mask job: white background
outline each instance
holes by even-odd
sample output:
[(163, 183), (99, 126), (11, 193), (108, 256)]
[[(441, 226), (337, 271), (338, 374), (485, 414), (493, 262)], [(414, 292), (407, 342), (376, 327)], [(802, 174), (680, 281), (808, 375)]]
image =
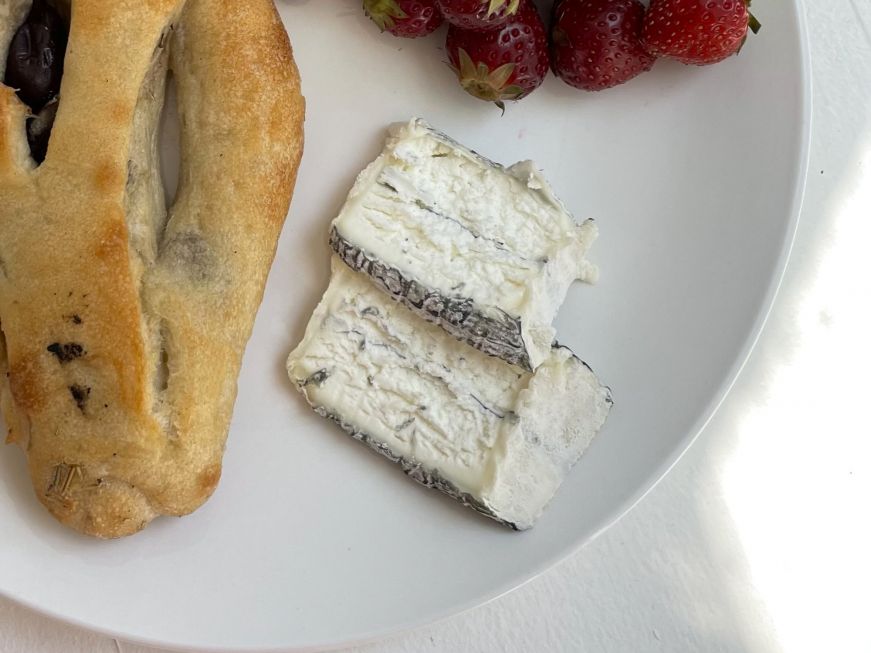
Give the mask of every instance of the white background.
[[(784, 283), (760, 342), (729, 397), (697, 442), (669, 474), (635, 509), (599, 538), (561, 564), (508, 596), (439, 624), (354, 650), (369, 653), (448, 651), (720, 652), (871, 653), (871, 467), (871, 265), (868, 254), (871, 243), (871, 4), (866, 0), (807, 0), (814, 83), (814, 109), (809, 182), (798, 236)], [(143, 653), (149, 649), (69, 627), (0, 598), (0, 653)]]

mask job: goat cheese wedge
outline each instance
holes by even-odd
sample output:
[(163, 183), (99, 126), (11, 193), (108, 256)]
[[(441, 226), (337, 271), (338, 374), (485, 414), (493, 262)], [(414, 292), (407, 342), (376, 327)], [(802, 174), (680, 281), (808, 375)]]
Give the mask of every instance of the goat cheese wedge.
[(506, 168), (473, 152), (418, 119), (391, 129), (384, 152), (360, 174), (330, 232), (331, 247), (349, 266), (370, 276), (374, 282), (421, 316), (483, 352), (531, 370), (549, 358), (554, 337), (553, 319), (573, 280), (595, 281), (597, 270), (584, 256), (598, 233), (593, 220), (577, 224), (529, 160)]
[(484, 514), (518, 530), (530, 528), (604, 422), (612, 404), (610, 392), (581, 360), (564, 347), (553, 347), (534, 373), (480, 352), (420, 318), (373, 285), (366, 277), (349, 269), (334, 257), (331, 283), (309, 322), (304, 339), (286, 361), (289, 376), (317, 413), (336, 422), (351, 435), (398, 464), (414, 480), (444, 492)]

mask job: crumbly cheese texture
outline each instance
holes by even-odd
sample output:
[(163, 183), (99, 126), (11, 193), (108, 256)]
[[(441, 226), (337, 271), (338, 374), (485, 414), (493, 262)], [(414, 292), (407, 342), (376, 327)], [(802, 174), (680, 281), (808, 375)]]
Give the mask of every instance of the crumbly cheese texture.
[(530, 161), (505, 168), (473, 152), (418, 119), (392, 128), (384, 152), (360, 174), (333, 226), (331, 243), (346, 263), (369, 274), (382, 287), (415, 311), (481, 350), (532, 370), (548, 358), (555, 333), (551, 324), (570, 284), (577, 279), (594, 281), (598, 271), (584, 256), (598, 233), (592, 220), (577, 224)]
[(486, 515), (520, 530), (531, 527), (607, 417), (611, 404), (610, 391), (600, 384), (593, 372), (567, 349), (555, 346), (534, 373), (484, 354), (448, 335), (443, 329), (422, 320), (334, 257), (332, 281), (309, 323), (304, 339), (286, 362), (289, 376), (317, 412), (336, 421), (349, 433), (400, 464), (413, 479), (446, 492)]

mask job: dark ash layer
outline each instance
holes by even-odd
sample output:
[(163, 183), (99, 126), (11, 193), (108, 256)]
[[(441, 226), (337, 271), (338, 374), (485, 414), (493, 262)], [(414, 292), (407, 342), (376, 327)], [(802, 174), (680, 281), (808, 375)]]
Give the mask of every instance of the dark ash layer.
[(521, 320), (497, 309), (485, 314), (478, 309), (472, 299), (446, 296), (404, 276), (398, 269), (384, 263), (342, 237), (334, 226), (330, 233), (330, 246), (341, 259), (353, 270), (364, 273), (380, 288), (424, 319), (439, 326), (456, 338), (485, 353), (527, 370), (532, 370), (527, 350), (523, 341)]
[(515, 524), (500, 518), (487, 506), (471, 495), (458, 489), (454, 484), (440, 475), (438, 471), (426, 468), (419, 463), (396, 454), (384, 443), (375, 439), (369, 435), (361, 432), (353, 425), (345, 421), (338, 415), (332, 413), (322, 406), (311, 405), (314, 411), (321, 416), (329, 419), (338, 425), (353, 438), (361, 442), (393, 462), (399, 464), (405, 474), (418, 483), (426, 487), (438, 490), (456, 500), (462, 504), (516, 531), (522, 530)]

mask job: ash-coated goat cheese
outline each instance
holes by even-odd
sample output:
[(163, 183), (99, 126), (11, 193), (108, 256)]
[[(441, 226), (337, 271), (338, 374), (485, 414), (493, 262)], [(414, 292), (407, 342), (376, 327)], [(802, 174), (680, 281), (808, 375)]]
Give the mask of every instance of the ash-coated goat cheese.
[(392, 128), (384, 152), (360, 174), (331, 230), (330, 243), (335, 252), (353, 269), (364, 272), (380, 287), (421, 316), (483, 352), (533, 371), (550, 357), (554, 335), (552, 321), (571, 283), (576, 280), (594, 281), (598, 271), (584, 256), (598, 233), (592, 219), (577, 225), (540, 173), (527, 161), (505, 168), (473, 152), (418, 119)]
[(317, 413), (336, 422), (351, 435), (402, 466), (407, 475), (425, 485), (439, 489), (480, 512), (521, 531), (532, 526), (607, 417), (612, 402), (610, 392), (581, 360), (564, 347), (551, 347), (534, 373), (483, 353), (425, 321), (334, 257), (331, 283), (310, 320), (304, 338), (287, 360), (287, 373)]

